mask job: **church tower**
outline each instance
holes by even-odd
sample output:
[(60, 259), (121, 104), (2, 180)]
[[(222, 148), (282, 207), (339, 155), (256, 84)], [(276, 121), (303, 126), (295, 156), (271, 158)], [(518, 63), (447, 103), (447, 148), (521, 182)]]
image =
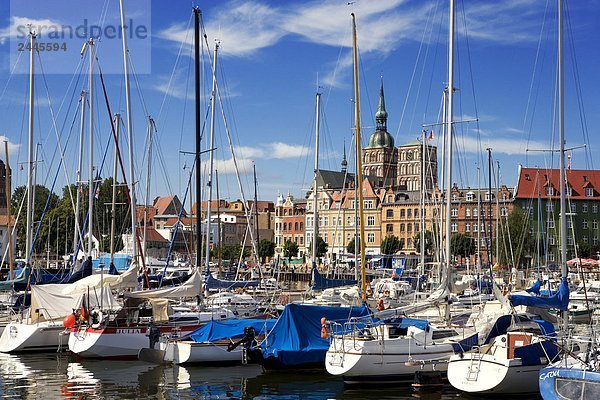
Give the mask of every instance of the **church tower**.
[(394, 146), (394, 140), (391, 134), (387, 132), (387, 120), (388, 114), (385, 108), (385, 104), (383, 82), (381, 78), (381, 83), (378, 109), (376, 113), (376, 130), (371, 136), (367, 145), (363, 151), (363, 175), (371, 177), (377, 177), (375, 186), (382, 187), (396, 184), (397, 174), (398, 150)]

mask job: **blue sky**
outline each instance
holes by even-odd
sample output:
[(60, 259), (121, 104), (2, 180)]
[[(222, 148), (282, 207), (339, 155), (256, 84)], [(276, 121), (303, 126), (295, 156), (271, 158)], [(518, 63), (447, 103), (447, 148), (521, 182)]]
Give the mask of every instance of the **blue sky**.
[[(344, 145), (352, 157), (352, 129), (351, 12), (356, 13), (360, 59), (363, 144), (373, 130), (380, 78), (384, 79), (389, 130), (398, 145), (416, 139), (423, 123), (438, 123), (442, 92), (447, 80), (447, 1), (382, 1), (250, 1), (199, 1), (210, 46), (220, 39), (219, 85), (246, 196), (252, 196), (251, 169), (256, 164), (260, 199), (275, 200), (278, 192), (301, 196), (312, 180), (315, 94), (318, 82), (323, 94), (323, 117), (320, 167), (338, 170)], [(500, 161), (502, 183), (515, 184), (518, 165), (558, 167), (550, 153), (532, 153), (525, 150), (556, 147), (555, 108), (556, 54), (555, 1), (533, 0), (457, 1), (456, 119), (479, 118), (479, 122), (457, 125), (454, 181), (463, 186), (476, 186), (476, 165), (486, 147), (493, 147), (494, 159)], [(194, 149), (193, 72), (190, 41), (191, 1), (128, 0), (126, 4), (128, 16), (149, 26), (150, 40), (130, 49), (137, 76), (132, 81), (136, 175), (140, 182), (145, 181), (146, 114), (155, 118), (157, 130), (150, 197), (172, 193), (183, 196), (192, 157), (179, 152)], [(0, 105), (3, 135), (11, 142), (11, 160), (18, 184), (25, 183), (25, 173), (15, 166), (26, 161), (26, 131), (27, 75), (19, 74), (29, 68), (25, 56), (15, 65), (15, 47), (18, 42), (11, 34), (10, 27), (25, 20), (71, 23), (84, 19), (118, 24), (118, 0), (76, 2), (76, 6), (66, 7), (40, 0), (24, 0), (10, 8), (8, 2), (0, 3)], [(598, 125), (599, 105), (597, 99), (600, 46), (598, 36), (599, 0), (570, 3), (566, 42), (566, 122), (568, 147), (587, 143), (587, 149), (573, 152), (573, 168), (591, 168), (598, 139), (587, 131)], [(47, 75), (37, 80), (36, 141), (43, 144), (38, 182), (51, 186), (57, 170), (57, 141), (50, 114), (53, 110), (66, 162), (60, 169), (55, 190), (59, 192), (66, 181), (75, 181), (78, 123), (67, 141), (79, 92), (87, 87), (86, 77), (77, 75), (81, 43), (73, 42), (76, 52), (40, 55)], [(125, 113), (119, 42), (99, 46), (98, 56), (104, 71), (112, 111)], [(221, 110), (217, 108), (215, 157), (220, 174), (221, 197), (233, 200), (241, 197), (233, 171)], [(95, 166), (99, 164), (110, 134), (106, 111), (97, 81)], [(211, 75), (204, 69), (202, 113), (206, 111)], [(101, 173), (103, 177), (111, 175), (109, 160)], [(143, 203), (145, 191), (140, 183), (137, 196)]]

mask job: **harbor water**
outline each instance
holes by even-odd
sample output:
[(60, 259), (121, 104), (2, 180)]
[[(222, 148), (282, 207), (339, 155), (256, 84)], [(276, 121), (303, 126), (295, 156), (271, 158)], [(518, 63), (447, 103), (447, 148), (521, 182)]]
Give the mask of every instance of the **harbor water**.
[[(99, 360), (77, 359), (69, 353), (41, 353), (22, 355), (0, 354), (0, 397), (11, 399), (227, 399), (412, 399), (448, 399), (475, 398), (461, 394), (447, 385), (443, 389), (432, 392), (418, 393), (413, 390), (409, 383), (390, 386), (345, 386), (342, 380), (322, 372), (281, 372), (263, 371), (259, 365), (216, 367), (157, 365), (136, 361)], [(530, 395), (523, 398), (536, 398)]]

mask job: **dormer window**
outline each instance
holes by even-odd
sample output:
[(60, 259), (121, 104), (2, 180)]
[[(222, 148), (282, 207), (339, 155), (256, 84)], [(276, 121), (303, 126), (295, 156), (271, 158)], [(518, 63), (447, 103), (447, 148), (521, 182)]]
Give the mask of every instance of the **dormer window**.
[(593, 188), (589, 187), (587, 188), (586, 189), (586, 197), (593, 197), (594, 193), (594, 192)]
[(531, 179), (529, 174), (525, 174), (525, 179), (526, 181), (530, 181)]
[(474, 199), (474, 193), (470, 192), (466, 194), (466, 201), (473, 201)]
[(456, 194), (452, 194), (452, 200), (453, 202), (458, 201), (458, 196)]
[(553, 196), (554, 194), (554, 188), (552, 186), (548, 186), (547, 188), (546, 186), (546, 195), (549, 196)]
[(568, 196), (572, 196), (572, 188), (571, 186), (567, 186), (566, 189), (566, 195)]

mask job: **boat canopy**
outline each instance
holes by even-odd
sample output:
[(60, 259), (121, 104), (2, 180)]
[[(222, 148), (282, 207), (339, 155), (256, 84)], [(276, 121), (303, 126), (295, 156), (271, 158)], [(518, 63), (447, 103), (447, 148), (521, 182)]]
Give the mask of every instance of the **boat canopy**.
[(223, 280), (215, 278), (209, 272), (205, 276), (205, 282), (204, 282), (206, 289), (230, 289), (237, 288), (254, 287), (259, 285), (259, 281), (237, 281)]
[(512, 314), (507, 314), (499, 317), (488, 334), (484, 343), (487, 344), (491, 342), (493, 338), (505, 334), (511, 330), (523, 328), (524, 326), (529, 327), (533, 326), (539, 329), (542, 335), (549, 337), (555, 337), (556, 333), (553, 324), (547, 321), (541, 320), (533, 320), (524, 315)]
[(139, 298), (170, 298), (193, 297), (200, 294), (202, 280), (201, 273), (197, 270), (189, 277), (190, 278), (179, 286), (168, 287), (149, 290), (142, 290), (125, 293), (125, 296)]
[(321, 338), (321, 318), (325, 318), (330, 321), (336, 321), (342, 324), (353, 318), (365, 317), (371, 313), (368, 307), (364, 306), (358, 307), (342, 307), (288, 304), (273, 328), (261, 344), (261, 350), (265, 359), (270, 357), (276, 359), (282, 364), (288, 366), (296, 366), (311, 363), (324, 363), (326, 353), (330, 345), (329, 340)]
[(533, 286), (524, 290), (528, 293), (540, 294), (541, 284), (541, 283), (540, 279), (537, 279), (535, 283), (532, 285)]
[(273, 328), (277, 320), (275, 319), (237, 319), (233, 320), (225, 320), (221, 321), (213, 320), (192, 332), (182, 340), (191, 340), (198, 343), (209, 343), (223, 339), (234, 338), (238, 338), (244, 336), (246, 327), (253, 327), (257, 335), (264, 335)]
[(569, 290), (566, 278), (562, 278), (561, 283), (556, 293), (548, 297), (535, 296), (527, 293), (523, 294), (514, 294), (509, 296), (509, 300), (512, 306), (524, 305), (548, 309), (554, 308), (565, 312), (568, 308), (569, 300)]
[[(27, 285), (31, 272), (31, 266), (26, 266), (21, 269), (18, 275), (15, 279), (10, 280), (0, 281), (0, 290), (3, 291), (13, 290), (14, 287), (20, 285)], [(19, 289), (14, 289), (17, 290)]]
[(403, 328), (403, 329), (411, 327), (415, 327), (421, 330), (425, 331), (429, 331), (429, 321), (425, 320), (405, 317), (399, 318), (392, 318), (381, 321), (386, 324), (392, 324), (398, 328)]
[(327, 278), (319, 273), (315, 263), (313, 263), (312, 272), (312, 284), (311, 288), (314, 290), (320, 290), (337, 287), (344, 286), (356, 285), (358, 281), (354, 280), (334, 279)]
[[(124, 271), (128, 269), (130, 265), (132, 260), (132, 256), (128, 254), (122, 253), (113, 253), (113, 263), (117, 271)], [(96, 269), (102, 268), (109, 269), (111, 263), (110, 261), (111, 257), (110, 252), (102, 255), (93, 261), (93, 268)]]

